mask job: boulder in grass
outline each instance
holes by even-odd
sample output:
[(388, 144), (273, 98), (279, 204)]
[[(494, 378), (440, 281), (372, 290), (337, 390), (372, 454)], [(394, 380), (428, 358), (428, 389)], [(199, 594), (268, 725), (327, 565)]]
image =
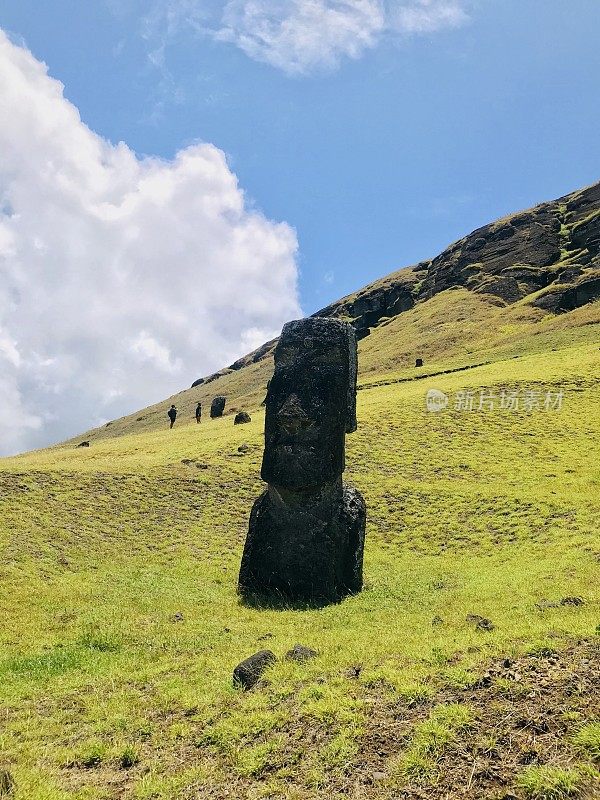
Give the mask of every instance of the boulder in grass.
[(212, 401), (210, 409), (210, 418), (217, 418), (222, 416), (225, 406), (226, 402), (226, 398), (223, 396), (216, 396)]
[(276, 662), (276, 656), (269, 650), (260, 650), (236, 666), (233, 673), (233, 683), (234, 687), (248, 690), (255, 686), (269, 666)]
[(302, 663), (314, 658), (318, 657), (318, 652), (301, 644), (295, 644), (293, 648), (288, 651), (285, 656), (285, 659)]
[(251, 418), (249, 414), (244, 411), (240, 411), (235, 415), (234, 422), (235, 425), (248, 423), (251, 422)]

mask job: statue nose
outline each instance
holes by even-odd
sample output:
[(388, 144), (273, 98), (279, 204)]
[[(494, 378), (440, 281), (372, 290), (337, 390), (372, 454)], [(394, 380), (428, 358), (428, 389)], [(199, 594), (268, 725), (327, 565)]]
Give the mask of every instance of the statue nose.
[(291, 394), (277, 413), (279, 422), (284, 431), (289, 434), (294, 435), (311, 426), (314, 423), (304, 410), (297, 395)]

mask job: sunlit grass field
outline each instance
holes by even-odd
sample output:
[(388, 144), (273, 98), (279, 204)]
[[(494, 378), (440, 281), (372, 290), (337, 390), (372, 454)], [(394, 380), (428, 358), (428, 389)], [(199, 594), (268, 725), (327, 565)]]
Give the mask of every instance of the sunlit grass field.
[[(252, 411), (252, 423), (234, 427), (232, 417), (101, 439), (87, 449), (68, 446), (0, 461), (0, 751), (0, 768), (10, 771), (16, 800), (247, 798), (433, 797), (440, 753), (454, 747), (477, 711), (437, 700), (443, 692), (473, 685), (493, 658), (562, 651), (578, 639), (594, 640), (599, 631), (598, 574), (600, 563), (600, 337), (597, 324), (575, 330), (551, 329), (552, 346), (491, 346), (483, 359), (492, 363), (460, 372), (398, 383), (409, 371), (393, 368), (393, 339), (380, 336), (382, 385), (358, 391), (359, 430), (347, 438), (347, 479), (363, 492), (368, 510), (364, 592), (319, 611), (244, 608), (236, 595), (236, 580), (251, 504), (260, 491), (263, 411)], [(572, 734), (593, 744), (560, 754), (539, 773), (523, 765), (510, 788), (519, 798), (595, 797), (598, 719), (573, 711)], [(412, 709), (423, 703), (424, 717), (407, 728), (406, 738), (387, 744), (382, 776), (375, 783), (356, 778), (362, 745), (382, 708)], [(254, 691), (243, 693), (232, 688), (232, 669), (241, 659), (266, 647), (281, 659)], [(502, 390), (538, 391), (542, 407), (529, 410), (477, 410), (480, 390), (500, 394)], [(449, 395), (449, 408), (437, 414), (426, 411), (425, 393), (433, 387)], [(281, 658), (298, 641), (320, 654), (302, 665)], [(458, 391), (474, 391), (474, 411), (454, 410)], [(543, 410), (547, 391), (564, 393), (561, 409)], [(457, 366), (461, 354), (440, 352), (435, 367)], [(479, 629), (467, 615), (486, 617), (494, 629)], [(464, 785), (461, 796), (478, 797), (476, 785)], [(581, 605), (560, 605), (563, 598), (582, 598)]]

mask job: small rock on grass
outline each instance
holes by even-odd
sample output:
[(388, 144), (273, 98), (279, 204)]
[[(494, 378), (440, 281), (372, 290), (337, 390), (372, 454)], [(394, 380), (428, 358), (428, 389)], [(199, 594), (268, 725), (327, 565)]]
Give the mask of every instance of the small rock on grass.
[(363, 668), (361, 664), (351, 666), (345, 673), (345, 676), (349, 678), (355, 679), (359, 678)]
[(295, 644), (293, 648), (288, 651), (285, 656), (285, 659), (295, 661), (301, 663), (305, 662), (318, 656), (318, 652), (301, 644)]
[(488, 619), (479, 615), (475, 614), (468, 614), (466, 617), (466, 622), (473, 623), (478, 630), (490, 631), (494, 630), (494, 626), (492, 622)]
[(12, 774), (8, 770), (4, 769), (0, 769), (0, 797), (8, 797), (13, 795), (15, 784)]
[(580, 606), (584, 604), (584, 600), (580, 597), (574, 596), (570, 596), (563, 598), (560, 602), (560, 606)]
[(277, 658), (270, 650), (261, 650), (238, 664), (235, 668), (233, 674), (233, 687), (249, 690), (257, 683), (267, 668), (276, 662)]

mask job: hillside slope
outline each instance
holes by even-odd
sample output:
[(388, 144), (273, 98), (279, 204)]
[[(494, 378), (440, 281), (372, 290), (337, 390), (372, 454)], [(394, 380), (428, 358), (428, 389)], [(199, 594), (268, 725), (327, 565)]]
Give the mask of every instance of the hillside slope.
[[(523, 280), (522, 296), (509, 301), (462, 278), (460, 246), (452, 247), (452, 285), (444, 286), (430, 262), (428, 296), (421, 296), (411, 271), (401, 271), (324, 311), (350, 318), (360, 331), (378, 296), (385, 311), (407, 284), (419, 299), (404, 310), (368, 317), (369, 334), (361, 337), (357, 432), (347, 437), (347, 480), (359, 488), (368, 505), (364, 591), (338, 604), (319, 609), (259, 608), (242, 605), (235, 589), (251, 505), (264, 486), (260, 478), (264, 417), (261, 403), (272, 366), (269, 349), (210, 382), (175, 396), (182, 415), (172, 431), (165, 426), (166, 401), (88, 435), (90, 448), (64, 445), (0, 461), (0, 795), (15, 800), (444, 800), (598, 800), (600, 796), (600, 541), (597, 530), (600, 513), (600, 303), (579, 287), (597, 269), (589, 247), (580, 271), (532, 292)], [(252, 692), (234, 691), (231, 670), (245, 657), (267, 647), (279, 658)], [(191, 419), (195, 399), (226, 393), (230, 410), (251, 409), (251, 423), (234, 427), (231, 415), (196, 426)], [(449, 406), (436, 414), (427, 410), (426, 393), (432, 388), (447, 394)], [(319, 652), (304, 664), (284, 658), (297, 641)], [(572, 310), (551, 310), (548, 299), (571, 291), (577, 302)]]
[[(400, 270), (323, 309), (315, 315), (340, 317), (353, 323), (360, 341), (360, 375), (384, 371), (402, 374), (414, 367), (416, 357), (424, 358), (426, 373), (440, 357), (455, 359), (457, 365), (472, 363), (475, 352), (499, 346), (507, 351), (520, 335), (543, 333), (581, 323), (589, 317), (569, 314), (600, 297), (600, 182), (559, 199), (510, 216), (479, 229), (455, 243), (434, 259)], [(211, 399), (220, 393), (228, 398), (226, 413), (259, 409), (272, 368), (273, 340), (212, 376), (198, 379), (195, 386), (150, 407), (78, 437), (93, 440), (163, 427), (167, 405), (177, 403), (181, 421), (191, 421), (196, 401), (201, 401), (207, 414)], [(458, 299), (447, 293), (459, 291)]]
[[(491, 363), (421, 381), (380, 374), (358, 396), (358, 432), (348, 437), (347, 478), (365, 495), (368, 513), (364, 592), (342, 603), (319, 610), (255, 609), (238, 603), (236, 580), (251, 504), (261, 490), (262, 411), (247, 425), (233, 427), (231, 418), (104, 439), (88, 449), (58, 448), (0, 461), (0, 702), (2, 706), (0, 769), (10, 773), (16, 800), (178, 800), (235, 798), (289, 800), (496, 799), (597, 798), (600, 734), (598, 618), (600, 482), (597, 447), (600, 431), (598, 324), (547, 330), (521, 341), (514, 320), (505, 357), (497, 347)], [(320, 656), (304, 664), (281, 660), (256, 690), (240, 694), (231, 688), (231, 669), (243, 658), (265, 646), (281, 657), (298, 641), (317, 650)], [(441, 307), (426, 321), (415, 315), (411, 324), (429, 331), (442, 368), (453, 369), (442, 348), (452, 333)], [(520, 392), (519, 410), (460, 410), (460, 396), (500, 395), (503, 390)], [(452, 291), (453, 311), (477, 327), (472, 293)], [(427, 413), (423, 397), (432, 385), (452, 398), (446, 412)], [(563, 394), (562, 408), (543, 408), (547, 391)], [(430, 325), (439, 325), (441, 340), (435, 343)]]

